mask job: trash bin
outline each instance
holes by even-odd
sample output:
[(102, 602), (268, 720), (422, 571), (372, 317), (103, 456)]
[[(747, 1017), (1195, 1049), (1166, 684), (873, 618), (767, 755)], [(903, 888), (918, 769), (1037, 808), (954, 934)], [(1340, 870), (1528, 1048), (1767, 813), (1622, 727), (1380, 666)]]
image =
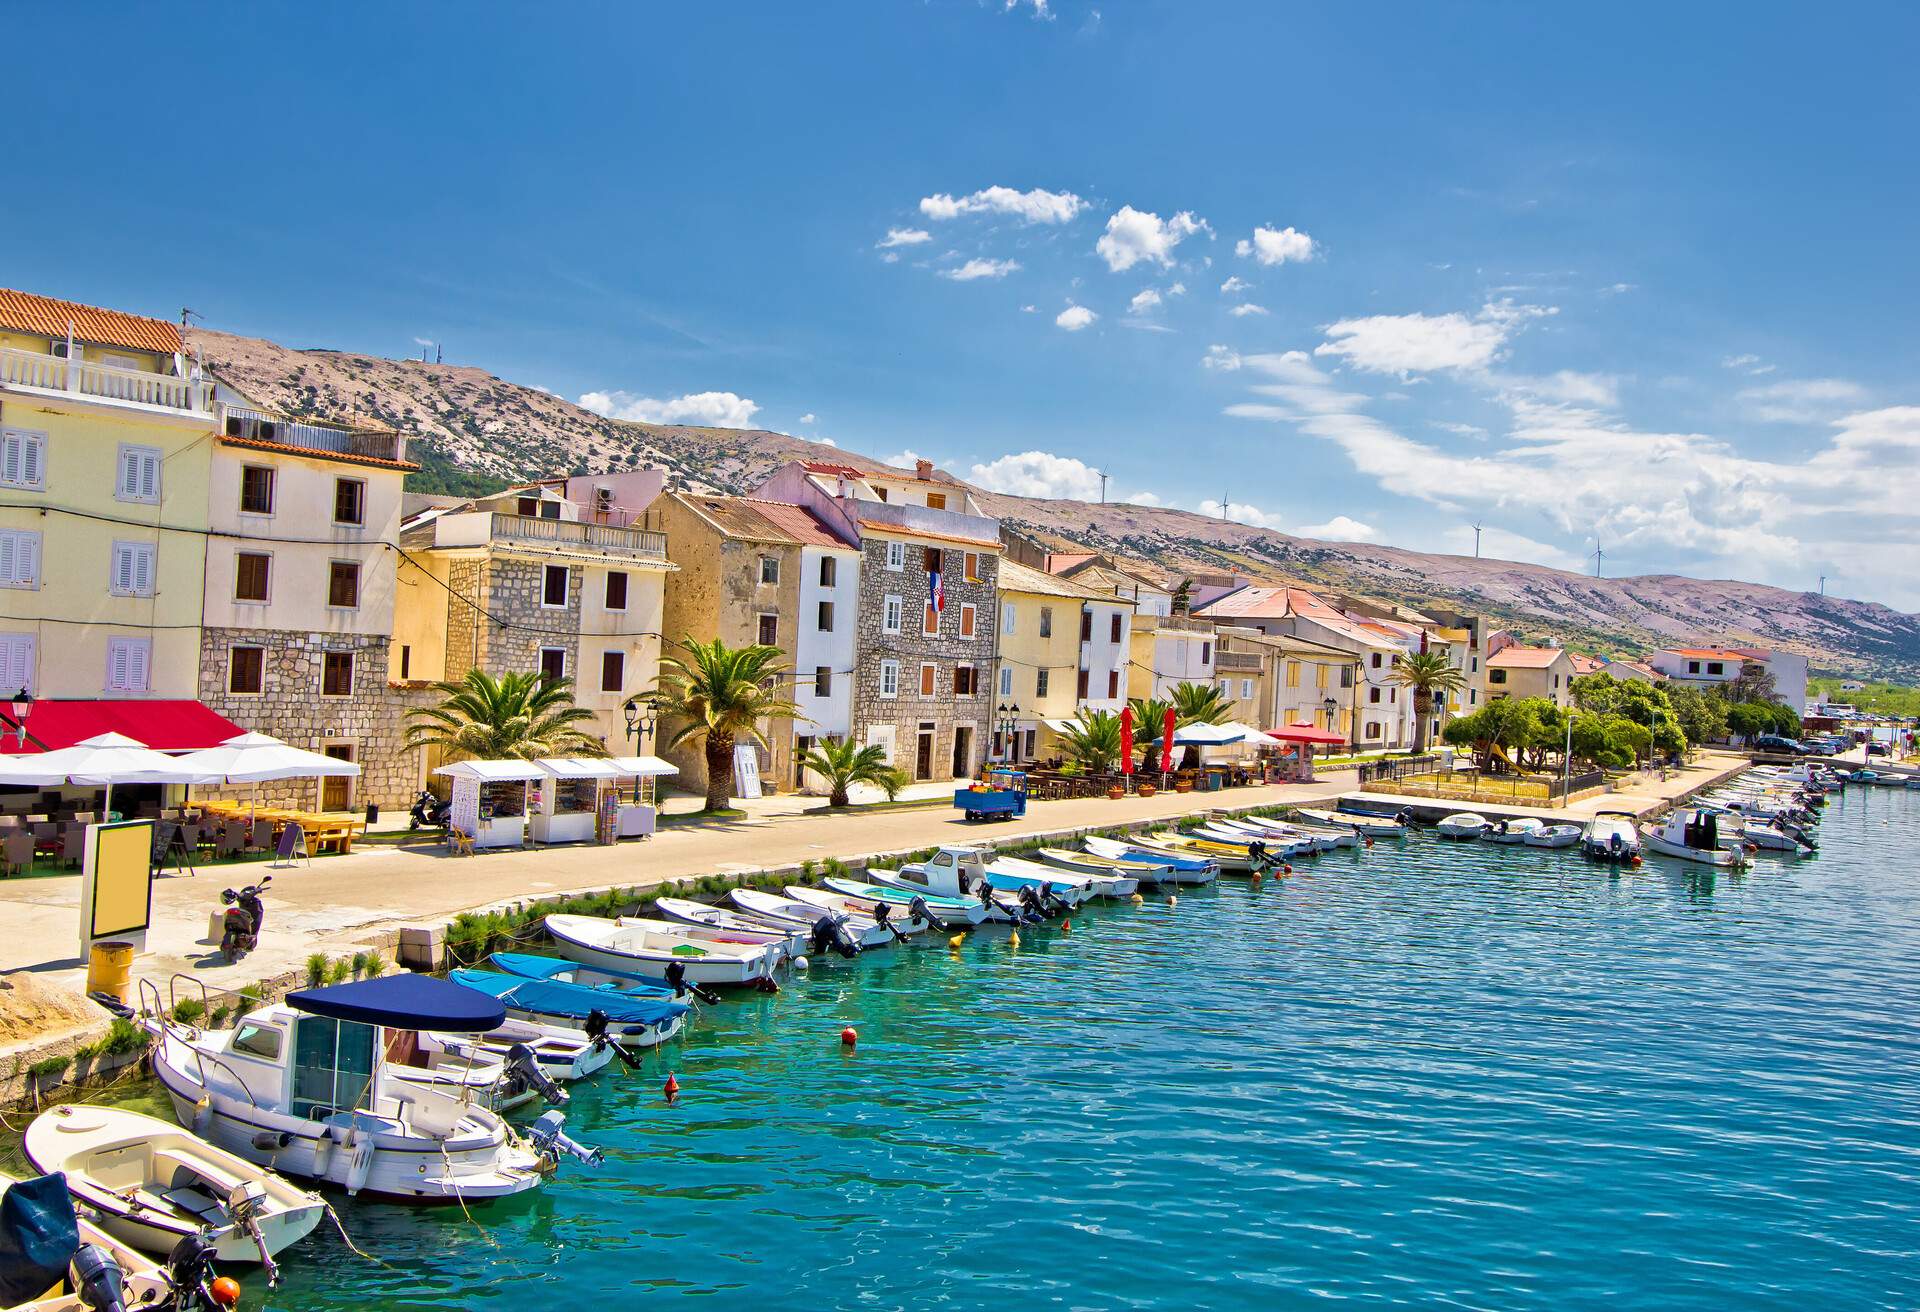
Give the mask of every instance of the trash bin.
[(124, 941), (103, 940), (93, 943), (91, 948), (87, 984), (88, 993), (105, 993), (125, 1002), (129, 995), (134, 948), (132, 944)]
[(379, 814), (379, 809), (377, 804), (369, 803), (365, 809), (365, 819), (367, 827), (371, 829), (378, 820)]

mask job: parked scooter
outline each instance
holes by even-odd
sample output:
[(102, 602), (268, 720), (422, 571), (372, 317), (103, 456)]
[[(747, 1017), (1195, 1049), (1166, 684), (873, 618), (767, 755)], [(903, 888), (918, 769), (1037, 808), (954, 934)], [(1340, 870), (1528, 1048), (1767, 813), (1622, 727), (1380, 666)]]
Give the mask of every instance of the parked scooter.
[(220, 952), (227, 963), (237, 962), (256, 947), (264, 924), (264, 908), (261, 895), (272, 881), (269, 875), (263, 877), (257, 885), (245, 886), (238, 891), (227, 889), (222, 891), (221, 898), (227, 908), (224, 914)]
[(410, 810), (409, 830), (416, 830), (422, 827), (446, 827), (452, 807), (451, 799), (441, 800), (430, 790), (423, 789), (416, 798)]

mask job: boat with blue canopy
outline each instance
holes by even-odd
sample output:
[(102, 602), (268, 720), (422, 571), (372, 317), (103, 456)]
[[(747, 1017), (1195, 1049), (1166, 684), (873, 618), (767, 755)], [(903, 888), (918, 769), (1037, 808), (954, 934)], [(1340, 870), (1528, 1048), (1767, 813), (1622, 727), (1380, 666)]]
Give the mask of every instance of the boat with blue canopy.
[(534, 980), (543, 980), (610, 992), (620, 996), (643, 999), (684, 1002), (691, 995), (662, 983), (656, 978), (637, 973), (583, 965), (569, 960), (536, 954), (503, 951), (491, 953), (487, 963), (500, 972)]
[(536, 979), (469, 968), (451, 970), (449, 977), (455, 984), (499, 1002), (511, 1017), (541, 1023), (583, 1026), (597, 1013), (604, 1015), (608, 1030), (628, 1046), (652, 1046), (679, 1032), (690, 1006), (676, 1001), (622, 995), (613, 991), (544, 979)]

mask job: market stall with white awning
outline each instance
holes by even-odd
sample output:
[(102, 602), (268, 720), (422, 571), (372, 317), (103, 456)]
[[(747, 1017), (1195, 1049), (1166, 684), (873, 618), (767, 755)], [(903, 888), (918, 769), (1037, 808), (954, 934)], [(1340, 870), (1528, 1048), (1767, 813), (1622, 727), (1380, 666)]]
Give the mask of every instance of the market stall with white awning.
[[(572, 757), (568, 758), (537, 758), (531, 763), (543, 772), (537, 798), (531, 809), (530, 832), (536, 843), (585, 842), (596, 838), (603, 791), (609, 782), (627, 776), (629, 772), (609, 758)], [(608, 842), (613, 836), (609, 824)]]
[(637, 756), (618, 756), (606, 758), (636, 780), (629, 801), (620, 802), (616, 812), (615, 829), (618, 837), (651, 836), (657, 827), (657, 779), (679, 774), (679, 767), (656, 755)]
[(549, 777), (537, 765), (525, 760), (466, 760), (439, 767), (433, 772), (450, 779), (453, 799), (449, 825), (471, 836), (475, 847), (524, 846), (526, 836), (531, 784)]

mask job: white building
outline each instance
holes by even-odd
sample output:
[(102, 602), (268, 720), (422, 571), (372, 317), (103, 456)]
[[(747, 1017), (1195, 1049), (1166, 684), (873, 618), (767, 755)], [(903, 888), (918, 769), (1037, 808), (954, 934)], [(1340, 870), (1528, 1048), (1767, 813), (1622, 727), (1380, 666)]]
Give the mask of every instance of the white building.
[(1733, 682), (1746, 670), (1772, 675), (1776, 694), (1797, 714), (1805, 715), (1807, 706), (1808, 660), (1805, 656), (1787, 652), (1727, 647), (1705, 647), (1701, 648), (1663, 650), (1650, 655), (1647, 663), (1674, 683), (1704, 689)]

